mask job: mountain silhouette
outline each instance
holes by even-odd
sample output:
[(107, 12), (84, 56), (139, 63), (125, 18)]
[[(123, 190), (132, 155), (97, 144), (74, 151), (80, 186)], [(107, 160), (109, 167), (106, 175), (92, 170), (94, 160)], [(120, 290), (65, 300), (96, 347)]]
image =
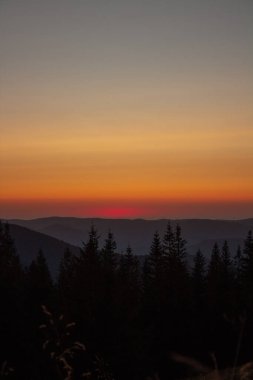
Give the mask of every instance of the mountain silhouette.
[[(31, 230), (45, 234), (65, 242), (74, 246), (82, 247), (82, 242), (87, 239), (87, 235), (91, 225), (95, 226), (99, 233), (101, 247), (109, 230), (113, 231), (117, 244), (117, 251), (120, 253), (124, 252), (129, 243), (136, 255), (143, 255), (149, 252), (150, 247), (154, 232), (157, 231), (163, 236), (168, 220), (165, 219), (155, 220), (133, 219), (135, 220), (125, 219), (80, 218), (66, 217), (49, 217), (30, 220), (24, 220), (18, 219), (8, 221), (27, 228)], [(207, 256), (209, 256), (214, 243), (223, 244), (224, 240), (227, 240), (233, 254), (239, 245), (243, 243), (249, 229), (253, 229), (253, 218), (241, 220), (223, 220), (193, 219), (171, 220), (172, 226), (178, 224), (181, 226), (183, 235), (187, 242), (187, 250), (190, 255), (194, 254), (199, 248)]]
[(59, 263), (66, 249), (68, 248), (75, 254), (79, 254), (79, 248), (72, 245), (61, 240), (59, 240), (51, 236), (35, 231), (29, 229), (21, 226), (10, 223), (10, 233), (15, 243), (16, 250), (20, 257), (21, 262), (23, 266), (28, 266), (36, 257), (39, 251), (42, 250), (44, 255), (46, 258), (51, 273), (55, 276), (59, 269)]

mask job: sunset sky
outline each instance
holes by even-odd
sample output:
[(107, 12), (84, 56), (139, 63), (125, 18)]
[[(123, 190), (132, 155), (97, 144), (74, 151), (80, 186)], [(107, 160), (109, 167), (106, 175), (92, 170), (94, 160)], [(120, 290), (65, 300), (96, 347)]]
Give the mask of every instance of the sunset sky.
[(0, 218), (20, 217), (25, 218), (55, 215), (118, 217), (172, 218), (191, 217), (232, 218), (253, 217), (253, 1), (248, 0), (0, 0), (0, 47), (1, 51), (0, 74)]

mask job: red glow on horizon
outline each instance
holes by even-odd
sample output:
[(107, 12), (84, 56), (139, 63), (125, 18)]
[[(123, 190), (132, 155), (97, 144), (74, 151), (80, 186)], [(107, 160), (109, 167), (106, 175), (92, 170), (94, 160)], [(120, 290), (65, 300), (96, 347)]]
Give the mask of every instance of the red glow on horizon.
[(143, 215), (143, 211), (146, 211), (136, 207), (101, 207), (95, 208), (95, 207), (91, 210), (90, 209), (91, 215), (104, 218), (134, 218)]
[(253, 201), (231, 201), (227, 202), (221, 201), (193, 201), (167, 200), (134, 201), (124, 200), (120, 201), (102, 200), (47, 200), (0, 200), (0, 218), (5, 219), (21, 218), (26, 219), (54, 216), (66, 217), (97, 218), (132, 219), (141, 218), (148, 219), (167, 218), (171, 219), (180, 218), (215, 218), (232, 219), (251, 218), (253, 214)]

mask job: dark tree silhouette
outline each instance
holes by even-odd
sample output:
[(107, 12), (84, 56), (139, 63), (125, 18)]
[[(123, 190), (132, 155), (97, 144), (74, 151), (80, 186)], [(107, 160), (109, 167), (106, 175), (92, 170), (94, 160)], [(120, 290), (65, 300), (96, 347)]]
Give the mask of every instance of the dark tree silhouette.
[(241, 272), (242, 277), (245, 299), (247, 306), (252, 312), (253, 310), (253, 242), (252, 231), (249, 231), (244, 243), (244, 246), (242, 254), (242, 269), (241, 267), (242, 274)]
[(206, 260), (204, 256), (200, 250), (198, 250), (193, 259), (194, 264), (192, 272), (193, 293), (194, 301), (194, 308), (198, 313), (201, 309), (203, 313), (203, 308), (205, 303), (206, 293)]
[[(77, 256), (66, 250), (61, 261), (56, 285), (51, 277), (44, 254), (40, 251), (29, 267), (23, 270), (7, 225), (0, 224), (0, 292), (1, 302), (0, 325), (0, 361), (6, 368), (15, 367), (13, 379), (52, 380), (61, 379), (62, 375), (56, 371), (57, 366), (73, 380), (79, 380), (84, 372), (92, 379), (145, 380), (158, 374), (161, 380), (191, 377), (192, 373), (181, 364), (176, 364), (172, 358), (180, 358), (177, 353), (196, 358), (205, 362), (209, 356), (208, 352), (213, 352), (218, 361), (220, 367), (231, 366), (234, 362), (237, 343), (240, 337), (240, 349), (237, 353), (237, 364), (252, 360), (253, 322), (253, 240), (251, 231), (247, 235), (242, 250), (238, 250), (233, 260), (226, 240), (220, 249), (215, 243), (209, 260), (199, 250), (191, 261), (187, 256), (186, 244), (179, 226), (173, 228), (169, 222), (162, 240), (158, 232), (154, 234), (150, 250), (145, 259), (139, 261), (128, 245), (126, 252), (119, 255), (116, 250), (116, 244), (113, 234), (110, 230), (102, 248), (99, 248), (99, 239), (96, 229), (92, 226), (80, 252)], [(47, 332), (47, 340), (42, 340), (42, 330)], [(40, 305), (46, 305), (43, 314)], [(67, 341), (71, 333), (70, 347)], [(51, 351), (53, 341), (56, 349)]]
[(0, 298), (1, 302), (0, 325), (0, 363), (8, 362), (13, 366), (19, 366), (20, 361), (18, 355), (19, 351), (23, 349), (22, 340), (23, 333), (22, 335), (24, 317), (22, 308), (23, 294), (23, 273), (13, 240), (11, 237), (8, 223), (3, 225), (0, 221)]
[(117, 258), (116, 251), (117, 245), (112, 232), (110, 231), (109, 230), (107, 238), (101, 252), (101, 259), (103, 268), (105, 272), (114, 272), (117, 264)]
[(73, 293), (74, 289), (73, 290), (74, 280), (76, 275), (77, 263), (77, 257), (72, 254), (69, 248), (67, 248), (61, 261), (60, 266), (58, 280), (58, 292), (60, 308), (66, 317), (72, 318), (70, 311), (74, 308), (73, 301), (75, 298)]

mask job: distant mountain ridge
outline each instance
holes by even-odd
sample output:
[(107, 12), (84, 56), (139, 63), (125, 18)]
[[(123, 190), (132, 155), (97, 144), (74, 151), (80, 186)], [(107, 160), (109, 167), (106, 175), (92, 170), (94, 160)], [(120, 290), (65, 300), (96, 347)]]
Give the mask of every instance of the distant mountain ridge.
[(10, 223), (10, 233), (13, 239), (14, 239), (15, 247), (20, 258), (21, 262), (23, 266), (29, 266), (36, 257), (39, 251), (42, 250), (44, 255), (46, 259), (51, 272), (54, 276), (58, 272), (59, 268), (59, 264), (62, 257), (66, 249), (69, 248), (73, 254), (79, 254), (80, 250), (78, 247), (73, 246), (73, 245), (57, 239), (51, 236), (35, 231), (28, 229), (28, 228)]
[[(74, 246), (82, 246), (82, 242), (86, 241), (90, 229), (93, 224), (96, 228), (100, 236), (100, 244), (102, 246), (109, 230), (113, 231), (117, 244), (119, 253), (125, 252), (127, 245), (130, 244), (135, 254), (140, 255), (147, 254), (149, 251), (154, 232), (157, 231), (163, 236), (168, 220), (166, 219), (154, 220), (136, 219), (132, 220), (128, 219), (77, 218), (71, 217), (49, 217), (29, 220), (20, 220), (22, 219), (9, 220), (10, 223), (25, 227), (31, 230), (42, 233), (63, 241)], [(177, 224), (181, 225), (183, 237), (187, 240), (187, 246), (189, 254), (193, 254), (200, 248), (205, 255), (209, 256), (214, 243), (223, 244), (224, 240), (227, 240), (233, 254), (240, 243), (242, 245), (249, 229), (253, 230), (253, 218), (240, 220), (223, 220), (193, 219), (171, 220), (172, 227)]]

